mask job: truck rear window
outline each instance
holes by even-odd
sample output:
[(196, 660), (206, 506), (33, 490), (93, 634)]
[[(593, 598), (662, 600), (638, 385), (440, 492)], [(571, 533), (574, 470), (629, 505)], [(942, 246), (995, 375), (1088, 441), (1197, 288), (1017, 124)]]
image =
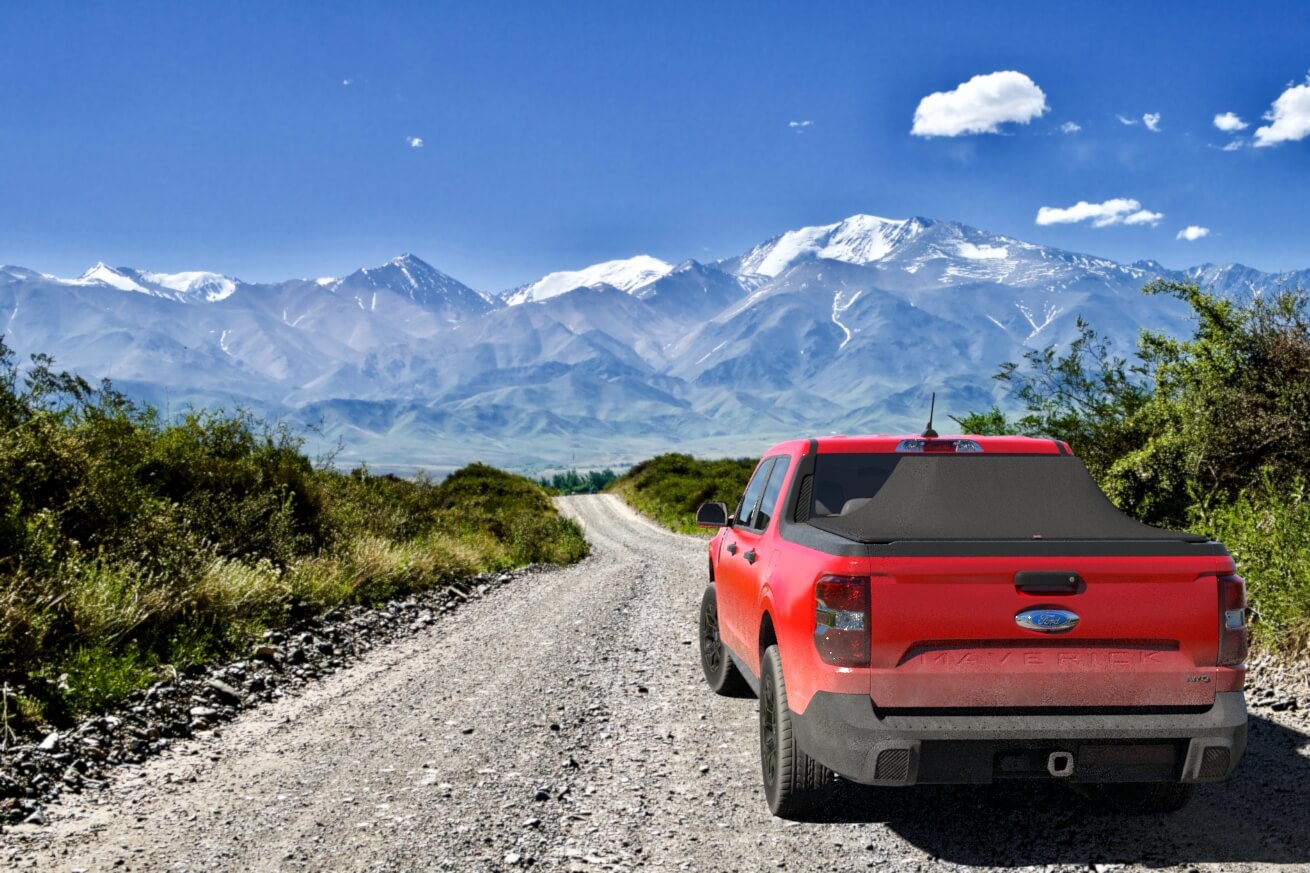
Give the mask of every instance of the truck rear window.
[(865, 503), (881, 489), (902, 455), (885, 454), (846, 454), (818, 455), (815, 460), (815, 476), (810, 517), (845, 515)]
[(1147, 526), (1120, 512), (1101, 491), (1078, 457), (1049, 455), (872, 454), (823, 454), (816, 456), (809, 520), (810, 525), (858, 542), (879, 543), (912, 540), (1056, 539), (1060, 540), (1161, 539), (1204, 542), (1205, 537)]

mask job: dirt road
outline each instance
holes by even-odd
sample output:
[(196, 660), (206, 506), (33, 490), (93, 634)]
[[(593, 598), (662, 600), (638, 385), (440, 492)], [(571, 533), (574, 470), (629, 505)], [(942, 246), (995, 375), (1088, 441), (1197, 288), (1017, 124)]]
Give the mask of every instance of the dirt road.
[(759, 786), (755, 700), (715, 698), (704, 687), (694, 643), (696, 612), (705, 576), (704, 543), (659, 529), (610, 496), (562, 499), (562, 510), (584, 524), (595, 554), (578, 566), (526, 576), (477, 600), (413, 638), (381, 649), (297, 697), (247, 713), (212, 740), (187, 742), (115, 782), (110, 791), (52, 811), (49, 828), (0, 836), (0, 868), (71, 870), (593, 870), (639, 867), (657, 870), (792, 870), (1005, 868), (1086, 869), (1091, 865), (1234, 869), (1310, 867), (1310, 727), (1305, 712), (1253, 715), (1249, 755), (1234, 781), (1201, 790), (1189, 808), (1176, 816), (1133, 819), (1096, 812), (1057, 785), (879, 790), (842, 786), (826, 821), (792, 823), (769, 816)]

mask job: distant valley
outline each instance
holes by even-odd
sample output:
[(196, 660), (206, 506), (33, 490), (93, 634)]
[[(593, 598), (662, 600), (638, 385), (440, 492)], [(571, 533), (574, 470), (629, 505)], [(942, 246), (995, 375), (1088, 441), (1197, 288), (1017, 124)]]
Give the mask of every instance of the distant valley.
[(411, 254), (343, 277), (252, 284), (207, 271), (164, 274), (100, 264), (71, 280), (16, 266), (0, 266), (0, 330), (20, 358), (41, 351), (88, 378), (108, 377), (131, 395), (172, 413), (193, 406), (243, 406), (310, 431), (311, 449), (342, 443), (341, 463), (367, 462), (376, 469), (445, 471), (474, 458), (527, 472), (580, 465), (619, 466), (672, 448), (710, 455), (758, 453), (773, 438), (809, 433), (889, 431), (922, 425), (929, 391), (938, 392), (938, 410), (958, 415), (1005, 400), (991, 374), (1029, 349), (1069, 341), (1080, 314), (1104, 335), (1128, 342), (1144, 327), (1176, 333), (1189, 331), (1186, 306), (1139, 292), (1155, 276), (1195, 280), (1224, 294), (1310, 283), (1310, 270), (1274, 275), (1234, 264), (1171, 271), (1152, 261), (1127, 264), (1041, 246), (952, 222), (856, 215), (835, 224), (789, 231), (726, 261), (671, 264), (645, 255), (555, 274), (499, 294), (475, 290)]

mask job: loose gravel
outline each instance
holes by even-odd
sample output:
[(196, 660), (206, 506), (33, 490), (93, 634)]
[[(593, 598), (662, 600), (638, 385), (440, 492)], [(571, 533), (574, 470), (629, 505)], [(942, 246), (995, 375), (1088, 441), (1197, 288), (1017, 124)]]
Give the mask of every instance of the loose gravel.
[[(695, 642), (696, 613), (705, 577), (704, 542), (655, 527), (610, 496), (563, 498), (561, 509), (586, 527), (594, 556), (573, 567), (525, 574), (427, 622), (395, 622), (409, 632), (391, 644), (378, 646), (277, 696), (245, 686), (251, 676), (276, 673), (276, 660), (251, 655), (240, 674), (198, 676), (179, 694), (193, 736), (137, 740), (168, 743), (159, 755), (148, 747), (96, 770), (41, 811), (43, 823), (18, 824), (0, 838), (0, 868), (54, 870), (370, 870), (661, 870), (1214, 869), (1310, 868), (1310, 683), (1305, 665), (1262, 663), (1253, 668), (1251, 736), (1246, 759), (1230, 782), (1201, 788), (1189, 808), (1173, 816), (1126, 817), (1098, 811), (1060, 786), (1043, 783), (875, 790), (842, 783), (820, 821), (786, 822), (769, 816), (759, 784), (755, 700), (715, 698), (703, 685)], [(238, 706), (214, 678), (253, 706), (228, 723), (220, 717)], [(124, 723), (91, 729), (90, 737), (133, 735)], [(29, 762), (65, 752), (62, 737), (54, 750), (28, 749)], [(270, 645), (311, 647), (297, 636)]]

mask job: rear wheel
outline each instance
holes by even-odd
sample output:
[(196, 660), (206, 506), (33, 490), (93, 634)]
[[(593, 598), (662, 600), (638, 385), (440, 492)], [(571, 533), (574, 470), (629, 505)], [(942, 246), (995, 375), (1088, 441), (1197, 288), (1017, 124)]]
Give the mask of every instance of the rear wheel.
[(1130, 814), (1155, 814), (1176, 812), (1186, 805), (1194, 793), (1194, 785), (1181, 783), (1097, 783), (1077, 785), (1079, 792), (1096, 804), (1112, 811)]
[(760, 729), (761, 761), (766, 798), (772, 813), (783, 818), (801, 817), (815, 810), (833, 783), (833, 773), (801, 749), (796, 740), (777, 646), (769, 646), (762, 659), (760, 689)]
[(750, 688), (732, 660), (719, 634), (716, 587), (708, 585), (703, 596), (699, 624), (699, 636), (701, 660), (706, 680), (711, 690), (718, 694), (733, 697), (747, 696)]

